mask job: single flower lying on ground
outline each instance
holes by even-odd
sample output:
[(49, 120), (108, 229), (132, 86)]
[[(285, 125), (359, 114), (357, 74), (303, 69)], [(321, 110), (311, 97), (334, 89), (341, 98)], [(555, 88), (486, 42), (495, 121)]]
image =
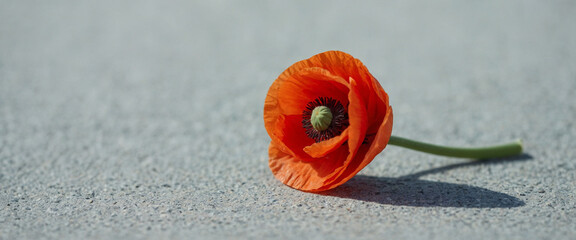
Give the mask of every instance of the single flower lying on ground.
[(328, 51), (296, 63), (284, 71), (274, 82), (270, 88), (265, 101), (264, 110), (265, 127), (271, 138), (269, 149), (269, 165), (275, 177), (287, 185), (296, 189), (313, 192), (326, 190), (339, 186), (354, 176), (385, 148), (391, 135), (393, 117), (387, 94), (379, 83), (359, 60), (346, 53), (338, 51)]
[(391, 135), (393, 116), (387, 93), (359, 60), (346, 53), (338, 51), (328, 51), (296, 63), (284, 71), (272, 84), (267, 94), (264, 106), (264, 117), (265, 127), (271, 139), (269, 150), (269, 166), (275, 177), (290, 187), (304, 191), (317, 192), (334, 188), (348, 181), (367, 165), (389, 144), (429, 153), (453, 157), (480, 159), (514, 156), (522, 153), (522, 142), (518, 141), (506, 144), (479, 148), (460, 148), (435, 145), (416, 141)]

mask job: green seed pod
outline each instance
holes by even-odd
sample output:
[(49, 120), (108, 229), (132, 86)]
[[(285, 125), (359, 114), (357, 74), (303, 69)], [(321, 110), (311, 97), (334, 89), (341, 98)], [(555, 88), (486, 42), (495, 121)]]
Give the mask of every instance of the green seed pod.
[(333, 116), (329, 108), (325, 106), (319, 106), (315, 108), (314, 109), (311, 115), (311, 123), (314, 129), (318, 131), (323, 131), (327, 129), (330, 125), (332, 121), (333, 117)]

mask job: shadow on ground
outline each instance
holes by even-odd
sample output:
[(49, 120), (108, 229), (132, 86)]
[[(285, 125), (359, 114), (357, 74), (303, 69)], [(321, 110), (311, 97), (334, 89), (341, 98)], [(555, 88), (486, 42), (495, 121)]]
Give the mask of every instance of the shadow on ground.
[(403, 206), (435, 207), (433, 206), (446, 207), (483, 208), (508, 208), (524, 206), (524, 202), (517, 198), (504, 193), (497, 192), (480, 187), (476, 187), (464, 184), (459, 184), (421, 180), (417, 178), (427, 175), (439, 173), (461, 167), (467, 167), (479, 165), (492, 164), (515, 161), (525, 161), (533, 158), (529, 155), (525, 154), (517, 157), (505, 159), (489, 159), (480, 161), (460, 163), (432, 169), (415, 173), (405, 176), (397, 178), (375, 177), (360, 175), (356, 176), (345, 184), (335, 189), (321, 193), (324, 195), (368, 201), (383, 204)]

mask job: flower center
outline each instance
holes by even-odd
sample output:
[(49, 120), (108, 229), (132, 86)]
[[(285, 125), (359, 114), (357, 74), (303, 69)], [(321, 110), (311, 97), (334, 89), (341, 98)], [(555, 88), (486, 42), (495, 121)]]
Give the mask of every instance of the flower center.
[(303, 119), (302, 121), (303, 127), (308, 137), (313, 138), (317, 143), (331, 138), (340, 135), (349, 124), (347, 111), (339, 101), (329, 97), (320, 97), (308, 103), (302, 114)]
[(319, 107), (315, 107), (312, 113), (310, 121), (314, 129), (318, 131), (323, 131), (327, 129), (330, 125), (332, 121), (333, 117), (333, 116), (329, 108), (325, 106), (317, 106)]

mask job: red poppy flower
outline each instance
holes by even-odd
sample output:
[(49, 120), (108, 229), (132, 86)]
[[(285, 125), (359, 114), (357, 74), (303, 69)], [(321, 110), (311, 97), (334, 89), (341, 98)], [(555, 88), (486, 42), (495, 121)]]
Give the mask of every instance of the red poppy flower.
[(386, 147), (391, 136), (393, 117), (387, 94), (378, 82), (361, 62), (346, 53), (338, 51), (328, 51), (296, 63), (284, 71), (272, 84), (266, 98), (264, 108), (264, 120), (266, 129), (271, 138), (269, 149), (269, 166), (275, 177), (290, 187), (304, 191), (316, 192), (331, 189), (346, 182), (372, 161), (374, 157)]

